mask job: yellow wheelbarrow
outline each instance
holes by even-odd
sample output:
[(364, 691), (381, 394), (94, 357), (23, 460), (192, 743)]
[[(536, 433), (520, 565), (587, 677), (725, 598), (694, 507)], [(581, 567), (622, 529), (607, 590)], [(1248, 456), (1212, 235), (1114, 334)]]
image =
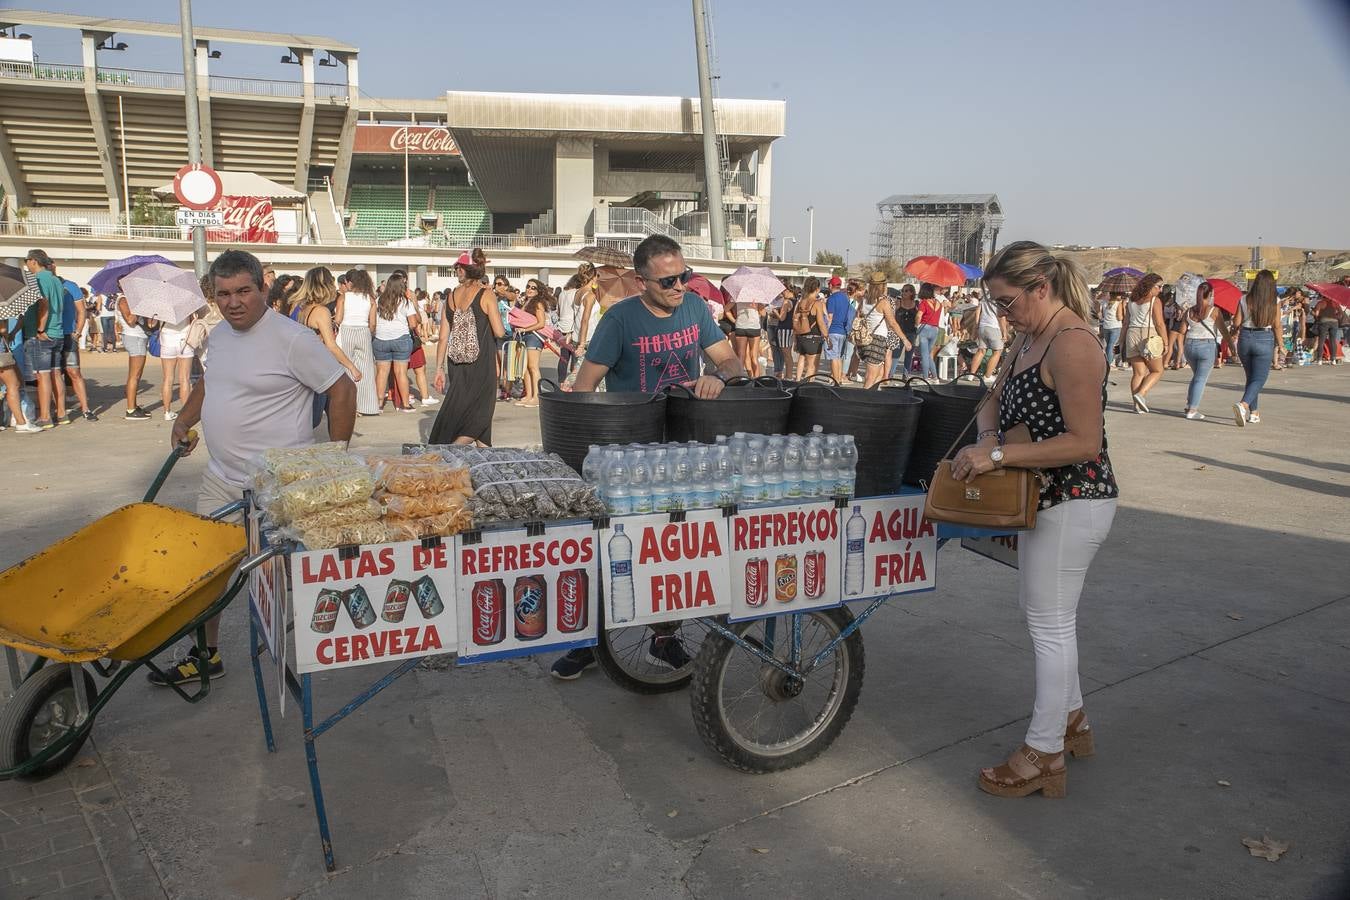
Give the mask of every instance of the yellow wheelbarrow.
[[(245, 554), (244, 528), (220, 521), (245, 508), (243, 499), (204, 517), (151, 502), (184, 450), (171, 453), (142, 502), (122, 507), (0, 574), (0, 643), (5, 647), (14, 695), (0, 713), (0, 779), (44, 777), (60, 770), (72, 760), (90, 733), (94, 718), (116, 691), (141, 664), (162, 675), (153, 659), (195, 630), (197, 648), (205, 648), (205, 623), (224, 609), (247, 582), (247, 574), (279, 551), (269, 549), (241, 563)], [(178, 685), (170, 685), (188, 702), (198, 702), (210, 692), (207, 660), (197, 659), (201, 682), (191, 694)], [(37, 656), (26, 676), (21, 676), (17, 650)], [(97, 687), (90, 669), (108, 680)]]

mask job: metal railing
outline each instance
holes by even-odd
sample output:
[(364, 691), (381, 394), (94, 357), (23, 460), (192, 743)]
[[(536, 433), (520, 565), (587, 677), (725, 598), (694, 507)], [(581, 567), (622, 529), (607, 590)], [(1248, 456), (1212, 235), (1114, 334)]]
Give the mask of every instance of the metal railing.
[(96, 80), (100, 85), (120, 86), (168, 90), (184, 90), (184, 76), (180, 73), (153, 71), (99, 68), (96, 72)]
[(211, 75), (209, 79), (211, 94), (222, 93), (256, 95), (286, 98), (303, 98), (303, 83), (298, 81), (284, 81)]
[[(157, 226), (133, 225), (129, 227), (124, 224), (93, 223), (89, 224), (41, 222), (12, 220), (0, 223), (0, 236), (19, 236), (61, 239), (120, 239), (174, 241), (191, 241), (190, 230), (174, 226)], [(305, 242), (305, 235), (287, 231), (278, 231), (278, 244), (295, 244)]]
[[(285, 98), (302, 98), (304, 94), (304, 82), (212, 75), (208, 79), (211, 93), (255, 95)], [(184, 76), (180, 73), (159, 71), (97, 68), (94, 76), (97, 84), (114, 87), (132, 87), (184, 91)], [(72, 82), (83, 82), (87, 72), (84, 66), (0, 61), (0, 78)], [(346, 98), (349, 92), (346, 84), (317, 82), (313, 84), (315, 97), (332, 98)]]
[(734, 173), (725, 173), (725, 186), (730, 192), (730, 188), (737, 188), (747, 197), (756, 196), (757, 178), (755, 173), (745, 172), (736, 172)]
[(640, 207), (630, 207), (610, 206), (608, 213), (610, 232), (644, 234), (642, 235), (660, 234), (678, 241), (683, 238), (683, 232), (671, 225), (661, 220), (648, 210)]
[(316, 97), (333, 98), (339, 98), (346, 99), (349, 95), (348, 85), (344, 83), (332, 83), (316, 82), (314, 85), (314, 93)]
[(76, 81), (82, 82), (84, 78), (84, 67), (78, 66), (5, 61), (0, 63), (0, 77), (36, 80)]

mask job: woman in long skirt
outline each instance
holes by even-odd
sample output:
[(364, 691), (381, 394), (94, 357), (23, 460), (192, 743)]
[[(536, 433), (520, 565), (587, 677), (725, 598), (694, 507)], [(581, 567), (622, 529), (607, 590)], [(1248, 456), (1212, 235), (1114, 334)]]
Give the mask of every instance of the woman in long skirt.
[(437, 345), (437, 370), (434, 387), (443, 394), (442, 405), (430, 432), (430, 442), (436, 444), (473, 444), (490, 447), (492, 420), (495, 409), (496, 343), (505, 334), (494, 294), (480, 285), (487, 261), (482, 249), (476, 248), (472, 252), (461, 255), (454, 268), (460, 283), (448, 296)]
[(338, 297), (335, 318), (339, 324), (336, 340), (338, 345), (361, 373), (362, 377), (357, 383), (357, 412), (362, 415), (378, 415), (380, 411), (379, 399), (376, 395), (370, 321), (375, 296), (374, 287), (369, 274), (363, 270), (354, 270), (349, 276), (347, 284), (349, 290)]

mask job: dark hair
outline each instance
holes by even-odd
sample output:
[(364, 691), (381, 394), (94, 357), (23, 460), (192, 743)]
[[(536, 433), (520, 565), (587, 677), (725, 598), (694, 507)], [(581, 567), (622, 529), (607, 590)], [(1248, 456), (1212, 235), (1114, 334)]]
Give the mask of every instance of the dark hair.
[(554, 310), (558, 306), (555, 298), (550, 288), (539, 279), (535, 278), (531, 278), (527, 280), (526, 287), (527, 292), (531, 285), (535, 287), (537, 292), (535, 301), (529, 305), (536, 305), (540, 302), (543, 302), (547, 310)]
[(473, 248), (470, 254), (471, 263), (467, 265), (456, 264), (456, 268), (463, 270), (465, 281), (480, 281), (484, 276), (488, 260), (481, 248)]
[(580, 287), (582, 283), (588, 282), (594, 278), (596, 273), (595, 267), (590, 261), (583, 261), (577, 268), (576, 276), (579, 280), (577, 287)]
[(645, 275), (649, 270), (650, 261), (655, 257), (681, 255), (682, 249), (679, 243), (664, 235), (654, 234), (644, 239), (636, 248), (633, 255), (633, 267), (641, 275)]
[[(281, 309), (288, 307), (289, 298), (299, 287), (302, 280), (297, 276), (288, 274), (277, 277), (270, 289), (268, 296), (268, 302), (270, 306)], [(209, 273), (205, 280), (210, 278), (212, 286), (215, 284), (212, 277)], [(223, 277), (231, 277), (227, 275)]]
[(802, 295), (818, 292), (820, 288), (820, 284), (819, 279), (814, 276), (808, 276), (804, 281), (802, 287)]
[(581, 286), (582, 282), (580, 275), (574, 274), (569, 278), (564, 287), (564, 290), (570, 290), (577, 289)]
[(862, 283), (859, 279), (849, 278), (846, 284), (846, 291), (851, 294), (858, 290), (864, 288)]
[(28, 251), (25, 259), (37, 262), (44, 269), (52, 269), (54, 265), (53, 261), (44, 250), (38, 249), (33, 249)]
[(930, 300), (935, 298), (935, 286), (931, 283), (923, 282), (920, 286), (918, 292), (918, 298), (922, 300), (926, 299)]
[(1152, 289), (1156, 285), (1161, 284), (1163, 280), (1161, 275), (1154, 273), (1149, 273), (1139, 280), (1133, 289), (1130, 295), (1130, 301), (1135, 303), (1142, 301)]
[(1203, 282), (1197, 287), (1196, 294), (1196, 305), (1189, 311), (1191, 319), (1195, 321), (1200, 321), (1208, 317), (1209, 311), (1208, 302), (1213, 293), (1213, 287), (1207, 282)]
[(213, 284), (217, 278), (231, 278), (241, 274), (248, 274), (259, 291), (265, 290), (263, 267), (257, 257), (246, 251), (231, 249), (219, 254), (212, 262), (208, 272)]
[(1247, 294), (1247, 317), (1257, 328), (1269, 328), (1274, 326), (1279, 315), (1275, 276), (1270, 270), (1261, 269)]
[(377, 301), (378, 318), (389, 320), (393, 320), (401, 303), (406, 300), (407, 281), (406, 276), (396, 271), (386, 281)]
[(369, 272), (362, 270), (352, 270), (346, 273), (348, 292), (358, 293), (373, 298), (376, 292)]

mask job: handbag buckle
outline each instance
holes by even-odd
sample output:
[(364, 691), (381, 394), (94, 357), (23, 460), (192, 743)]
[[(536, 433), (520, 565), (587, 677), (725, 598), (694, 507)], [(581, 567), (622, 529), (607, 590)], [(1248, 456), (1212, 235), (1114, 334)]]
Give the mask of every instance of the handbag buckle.
[(977, 501), (981, 500), (981, 489), (972, 485), (965, 486), (965, 499), (969, 501)]

